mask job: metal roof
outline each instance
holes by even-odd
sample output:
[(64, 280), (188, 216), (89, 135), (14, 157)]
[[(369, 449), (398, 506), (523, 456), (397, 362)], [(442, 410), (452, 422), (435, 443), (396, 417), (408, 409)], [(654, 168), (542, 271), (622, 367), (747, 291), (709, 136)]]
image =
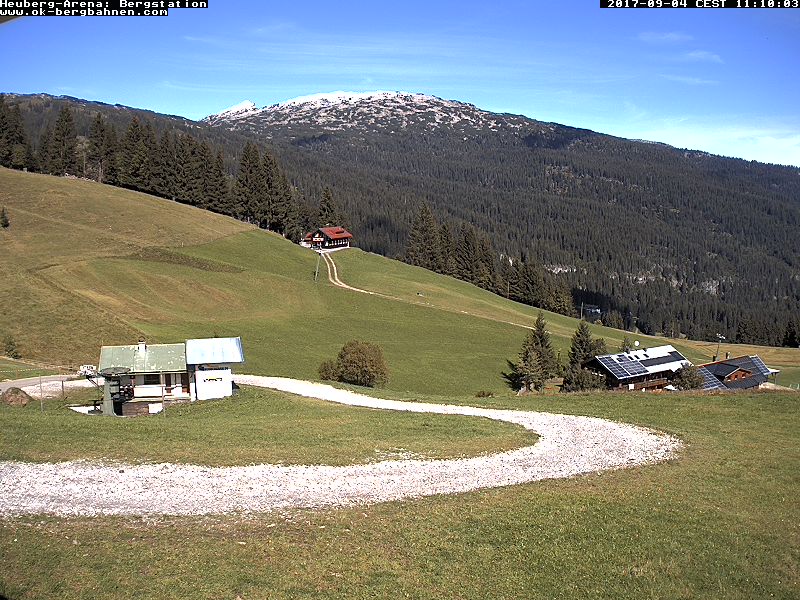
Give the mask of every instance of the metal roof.
[(244, 363), (244, 355), (240, 337), (234, 337), (232, 338), (216, 338), (194, 339), (187, 340), (185, 344), (186, 350), (186, 362), (191, 365), (208, 364), (219, 364), (240, 363)]
[(349, 239), (353, 237), (353, 235), (342, 227), (338, 226), (336, 227), (322, 227), (317, 230), (322, 233), (327, 237), (333, 240), (344, 239)]
[(100, 360), (98, 370), (103, 371), (109, 369), (120, 371), (127, 369), (131, 373), (154, 373), (187, 371), (185, 345), (181, 344), (160, 344), (144, 345), (144, 352), (139, 352), (139, 345), (115, 346), (105, 346), (101, 348)]
[(724, 390), (728, 389), (707, 367), (702, 366), (698, 367), (698, 371), (701, 375), (704, 381), (702, 390), (706, 391), (719, 390)]
[(595, 358), (613, 377), (619, 381), (647, 374), (655, 374), (669, 372), (675, 372), (683, 366), (691, 363), (671, 345), (662, 346), (644, 349), (637, 349), (627, 352), (596, 356)]

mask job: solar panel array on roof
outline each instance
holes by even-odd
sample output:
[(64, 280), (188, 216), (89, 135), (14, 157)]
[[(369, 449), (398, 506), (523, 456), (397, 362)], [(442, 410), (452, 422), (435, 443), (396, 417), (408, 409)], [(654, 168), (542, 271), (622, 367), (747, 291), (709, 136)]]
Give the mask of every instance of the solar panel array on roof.
[(618, 380), (630, 377), (630, 374), (626, 371), (624, 367), (620, 365), (609, 356), (601, 356), (596, 359)]
[(762, 375), (769, 377), (771, 373), (769, 368), (768, 368), (760, 357), (756, 355), (752, 355), (754, 356), (750, 356), (751, 361)]
[(618, 380), (624, 379), (647, 373), (647, 370), (641, 366), (639, 362), (626, 357), (621, 356), (617, 359), (613, 356), (600, 356), (596, 359)]
[(644, 374), (648, 372), (646, 368), (638, 361), (631, 361), (630, 363), (626, 363), (626, 369), (630, 374), (632, 376), (636, 376)]
[(705, 367), (698, 367), (698, 372), (702, 375), (704, 383), (703, 384), (703, 391), (718, 390), (723, 390), (727, 389), (725, 385), (721, 382)]
[(641, 364), (647, 367), (679, 361), (686, 361), (685, 357), (676, 351), (670, 351), (667, 355), (659, 357), (651, 358), (646, 359), (641, 361)]

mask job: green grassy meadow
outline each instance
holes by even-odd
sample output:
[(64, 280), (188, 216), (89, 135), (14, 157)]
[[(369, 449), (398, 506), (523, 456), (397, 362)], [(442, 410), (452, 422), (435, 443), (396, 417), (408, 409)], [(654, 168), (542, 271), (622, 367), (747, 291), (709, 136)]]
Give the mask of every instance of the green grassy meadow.
[(23, 361), (6, 358), (0, 358), (0, 381), (34, 377), (41, 375), (46, 375), (55, 374), (56, 370), (28, 363)]
[[(34, 516), (0, 520), (0, 600), (44, 598), (431, 598), (476, 599), (547, 598), (784, 598), (800, 598), (800, 444), (799, 394), (790, 392), (723, 394), (548, 394), (517, 397), (505, 388), (500, 373), (517, 351), (538, 310), (510, 302), (469, 285), (355, 249), (334, 253), (340, 276), (346, 283), (386, 294), (388, 298), (342, 290), (328, 283), (322, 264), (319, 282), (313, 278), (318, 256), (279, 237), (224, 217), (137, 193), (91, 183), (0, 169), (0, 204), (7, 207), (12, 226), (0, 232), (0, 339), (11, 334), (26, 361), (73, 366), (97, 362), (101, 344), (132, 343), (142, 334), (152, 343), (215, 335), (242, 337), (247, 362), (241, 372), (315, 379), (318, 365), (352, 338), (381, 344), (391, 371), (387, 388), (369, 392), (381, 397), (598, 416), (647, 426), (679, 436), (687, 444), (677, 459), (666, 463), (520, 486), (345, 509), (189, 518), (61, 518)], [(40, 461), (103, 457), (135, 462), (169, 460), (214, 466), (266, 462), (343, 464), (392, 457), (400, 452), (439, 457), (478, 454), (530, 444), (535, 437), (517, 428), (471, 417), (397, 414), (339, 406), (261, 390), (248, 390), (232, 400), (171, 408), (165, 415), (133, 419), (103, 419), (69, 413), (63, 403), (88, 400), (88, 393), (21, 409), (0, 407), (0, 458)], [(779, 383), (800, 382), (800, 349), (722, 346), (722, 352), (757, 354), (782, 371)], [(577, 320), (546, 313), (554, 344), (564, 357)], [(717, 344), (670, 340), (694, 361), (710, 358)], [(592, 326), (614, 348), (624, 332)], [(665, 339), (636, 336), (645, 346), (666, 343)], [(494, 398), (475, 398), (478, 390), (494, 391)]]
[(7, 519), (0, 525), (1, 593), (8, 598), (378, 598), (616, 598), (794, 599), (800, 594), (800, 529), (797, 518), (800, 483), (799, 415), (795, 393), (754, 393), (734, 395), (648, 395), (590, 394), (448, 399), (465, 403), (602, 416), (655, 427), (679, 435), (687, 444), (679, 459), (667, 463), (513, 487), (338, 510), (283, 512), (279, 514), (185, 518), (55, 518), (42, 516)]
[(536, 443), (536, 436), (521, 427), (487, 419), (405, 413), (343, 406), (268, 390), (245, 387), (234, 397), (217, 401), (173, 406), (157, 416), (132, 419), (114, 419), (85, 416), (64, 408), (68, 405), (89, 404), (99, 395), (91, 390), (72, 391), (63, 399), (48, 401), (42, 413), (38, 401), (22, 409), (0, 405), (0, 460), (47, 462), (84, 459), (106, 459), (134, 463), (172, 462), (213, 466), (234, 466), (265, 463), (342, 465), (400, 458), (455, 458), (508, 450)]

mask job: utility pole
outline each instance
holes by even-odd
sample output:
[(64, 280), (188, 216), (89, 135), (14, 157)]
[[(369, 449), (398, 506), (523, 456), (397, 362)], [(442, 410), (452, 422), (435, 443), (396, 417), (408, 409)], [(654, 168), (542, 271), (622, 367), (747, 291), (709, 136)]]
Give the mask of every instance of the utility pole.
[(321, 259), (321, 253), (318, 253), (318, 259), (315, 272), (314, 278), (314, 282), (316, 283), (318, 279), (319, 268)]
[(719, 360), (720, 346), (721, 341), (726, 340), (725, 336), (720, 335), (722, 334), (717, 333), (716, 335), (718, 339), (718, 345), (716, 354), (714, 358), (714, 361)]

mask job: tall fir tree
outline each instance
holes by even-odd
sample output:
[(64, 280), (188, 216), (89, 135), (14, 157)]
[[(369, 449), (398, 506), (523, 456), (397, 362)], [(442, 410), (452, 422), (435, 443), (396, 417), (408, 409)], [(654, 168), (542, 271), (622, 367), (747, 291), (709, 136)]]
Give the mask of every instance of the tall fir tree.
[(454, 276), (456, 272), (455, 252), (456, 252), (455, 242), (451, 227), (448, 222), (444, 222), (439, 229), (439, 244), (442, 257), (442, 268), (440, 272), (445, 275)]
[(237, 176), (233, 188), (233, 195), (237, 217), (248, 222), (258, 224), (261, 218), (264, 193), (264, 186), (263, 171), (259, 151), (256, 145), (251, 142), (247, 142), (244, 147), (240, 161)]
[(477, 233), (474, 226), (468, 223), (462, 223), (456, 243), (455, 261), (456, 273), (456, 277), (470, 283), (477, 284), (480, 279), (479, 248)]
[(110, 163), (115, 160), (115, 149), (110, 148), (110, 137), (107, 123), (100, 113), (97, 113), (90, 127), (86, 156), (87, 160), (87, 176), (101, 183), (106, 182), (109, 178), (109, 173)]
[(523, 391), (529, 392), (533, 390), (543, 391), (544, 385), (547, 378), (541, 360), (541, 356), (537, 350), (533, 336), (533, 332), (529, 332), (524, 342), (517, 361), (514, 365), (514, 370)]
[(153, 133), (151, 127), (143, 126), (136, 115), (131, 120), (120, 144), (120, 164), (119, 182), (123, 187), (143, 191), (149, 190), (153, 182)]
[(333, 198), (333, 194), (330, 188), (326, 186), (323, 191), (319, 204), (318, 219), (319, 226), (326, 226), (343, 225), (343, 220), (341, 214), (337, 205)]
[(547, 330), (547, 325), (542, 312), (539, 312), (533, 326), (531, 333), (533, 346), (538, 355), (540, 364), (545, 378), (551, 378), (558, 375), (559, 369), (558, 359), (552, 345), (550, 334)]
[(292, 190), (287, 178), (276, 159), (271, 153), (265, 151), (262, 164), (265, 190), (265, 210), (263, 227), (284, 235), (294, 212)]
[(593, 339), (588, 324), (584, 321), (580, 321), (578, 326), (572, 337), (569, 353), (569, 369), (581, 368), (590, 360), (598, 354), (604, 353), (605, 349), (605, 341), (601, 338)]
[(72, 112), (69, 106), (64, 106), (61, 110), (53, 130), (49, 145), (49, 172), (58, 175), (79, 175), (76, 144), (77, 136)]
[(6, 104), (4, 96), (0, 95), (0, 165), (16, 169), (21, 169), (31, 167), (30, 160), (30, 147), (24, 127), (20, 110), (18, 105), (10, 107)]
[(160, 196), (171, 199), (175, 199), (175, 171), (176, 155), (175, 140), (171, 131), (165, 130), (161, 135), (158, 145), (158, 152), (154, 164), (155, 193)]
[(435, 217), (427, 203), (422, 203), (411, 229), (406, 246), (404, 260), (410, 264), (438, 272), (444, 272), (444, 258), (441, 246), (440, 229)]
[(39, 172), (51, 174), (53, 171), (51, 165), (51, 152), (52, 128), (48, 125), (43, 130), (39, 140), (39, 144), (36, 153), (36, 168)]
[(231, 215), (229, 182), (224, 165), (224, 156), (221, 150), (219, 150), (209, 169), (209, 187), (207, 191), (208, 203), (210, 209), (221, 214)]
[(626, 334), (620, 344), (619, 348), (619, 352), (631, 352), (634, 348), (634, 344), (630, 337)]

